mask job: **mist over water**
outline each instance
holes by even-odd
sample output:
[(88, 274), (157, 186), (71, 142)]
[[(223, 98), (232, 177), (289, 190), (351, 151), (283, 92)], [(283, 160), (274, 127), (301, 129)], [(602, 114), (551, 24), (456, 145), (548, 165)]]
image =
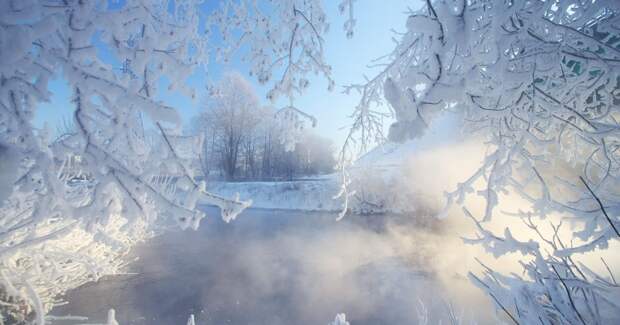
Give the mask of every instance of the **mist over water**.
[[(138, 259), (127, 270), (136, 274), (107, 278), (71, 291), (65, 298), (70, 302), (51, 311), (53, 315), (77, 315), (90, 317), (92, 321), (104, 321), (108, 308), (115, 308), (119, 324), (184, 325), (190, 313), (195, 314), (197, 324), (327, 324), (339, 313), (345, 313), (350, 324), (419, 324), (421, 319), (428, 318), (428, 324), (449, 323), (452, 314), (464, 323), (495, 324), (499, 322), (494, 307), (484, 293), (470, 283), (466, 273), (481, 270), (474, 256), (486, 261), (481, 247), (463, 244), (462, 238), (472, 234), (473, 224), (456, 211), (450, 212), (448, 218), (440, 220), (434, 217), (443, 206), (443, 193), (473, 173), (484, 157), (485, 146), (479, 140), (463, 141), (455, 136), (441, 141), (417, 142), (417, 149), (401, 167), (402, 184), (413, 196), (413, 205), (421, 208), (417, 212), (407, 215), (348, 216), (338, 223), (335, 214), (253, 209), (247, 210), (234, 222), (227, 224), (217, 218), (218, 210), (205, 208), (211, 218), (204, 219), (198, 231), (170, 231), (136, 247), (130, 257)], [(484, 209), (484, 202), (473, 202), (472, 211)]]
[(418, 312), (428, 308), (432, 323), (448, 320), (449, 304), (458, 315), (467, 320), (473, 317), (490, 319), (488, 313), (492, 308), (484, 296), (469, 284), (463, 273), (469, 252), (455, 234), (456, 229), (446, 222), (424, 217), (400, 216), (350, 216), (337, 223), (332, 214), (283, 211), (248, 210), (235, 222), (226, 224), (217, 218), (206, 218), (198, 231), (171, 231), (136, 247), (132, 254), (140, 259), (131, 264), (128, 271), (137, 274), (105, 278), (72, 291), (66, 296), (69, 304), (55, 308), (51, 314), (88, 316), (91, 321), (103, 321), (109, 308), (115, 308), (120, 324), (184, 324), (191, 313), (196, 314), (197, 324), (326, 324), (338, 313), (345, 312), (351, 324), (418, 324)]

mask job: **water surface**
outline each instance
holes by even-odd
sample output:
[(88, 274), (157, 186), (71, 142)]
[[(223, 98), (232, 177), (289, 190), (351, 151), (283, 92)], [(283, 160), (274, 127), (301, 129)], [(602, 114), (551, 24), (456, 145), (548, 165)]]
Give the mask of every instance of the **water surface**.
[[(442, 238), (441, 225), (407, 216), (348, 217), (338, 223), (334, 214), (247, 209), (234, 223), (226, 224), (217, 217), (217, 210), (207, 209), (211, 217), (203, 220), (198, 231), (170, 231), (136, 247), (131, 255), (140, 259), (130, 264), (128, 271), (137, 273), (105, 278), (70, 291), (66, 297), (70, 304), (55, 308), (51, 314), (88, 316), (92, 322), (103, 322), (108, 309), (115, 308), (119, 324), (185, 325), (189, 314), (195, 314), (197, 324), (328, 324), (337, 313), (346, 313), (351, 324), (418, 324), (418, 314), (426, 309), (441, 319), (448, 314), (448, 304), (435, 268), (429, 267), (436, 258), (433, 247), (440, 245), (436, 238)], [(467, 282), (455, 275), (455, 283)]]

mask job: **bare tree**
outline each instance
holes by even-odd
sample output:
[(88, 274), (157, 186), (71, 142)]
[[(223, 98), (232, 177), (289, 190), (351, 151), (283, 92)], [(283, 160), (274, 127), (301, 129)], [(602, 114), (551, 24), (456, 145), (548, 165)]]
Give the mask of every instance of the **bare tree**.
[(211, 89), (206, 104), (205, 112), (199, 118), (204, 126), (212, 135), (215, 146), (212, 150), (219, 158), (219, 162), (225, 173), (227, 179), (232, 180), (237, 174), (239, 162), (243, 150), (252, 150), (254, 133), (262, 118), (259, 108), (258, 98), (251, 84), (238, 73), (227, 73), (216, 86)]
[[(284, 127), (277, 117), (278, 111), (268, 107), (260, 107), (250, 86), (239, 74), (232, 74), (224, 78), (217, 86), (216, 95), (208, 100), (206, 111), (195, 122), (195, 132), (204, 134), (212, 142), (204, 142), (204, 152), (211, 152), (211, 157), (202, 158), (204, 167), (208, 165), (210, 169), (203, 171), (206, 176), (220, 169), (229, 181), (236, 179), (255, 180), (260, 179), (267, 180), (281, 178), (292, 179), (297, 176), (332, 172), (335, 161), (332, 142), (307, 130), (300, 132), (293, 142), (288, 141), (290, 128)], [(239, 98), (245, 96), (252, 99), (249, 104)], [(238, 81), (230, 82), (231, 75)], [(223, 88), (232, 91), (219, 91)]]

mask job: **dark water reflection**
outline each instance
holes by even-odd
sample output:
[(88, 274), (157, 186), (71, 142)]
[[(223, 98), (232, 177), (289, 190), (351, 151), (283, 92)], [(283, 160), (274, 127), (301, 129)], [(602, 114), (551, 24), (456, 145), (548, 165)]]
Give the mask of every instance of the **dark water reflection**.
[[(138, 274), (106, 278), (71, 291), (66, 298), (70, 303), (53, 310), (51, 314), (89, 316), (92, 322), (103, 322), (108, 308), (114, 308), (120, 325), (134, 324), (163, 325), (185, 324), (190, 313), (196, 314), (196, 324), (328, 324), (337, 313), (345, 312), (351, 324), (417, 324), (421, 300), (433, 314), (446, 315), (445, 305), (434, 271), (425, 266), (429, 256), (419, 256), (423, 250), (402, 251), (400, 240), (388, 234), (384, 217), (348, 217), (337, 223), (333, 214), (283, 211), (249, 210), (232, 223), (226, 224), (216, 217), (214, 209), (197, 231), (172, 231), (139, 245), (132, 254), (140, 258), (127, 270)], [(403, 225), (435, 231), (434, 227), (404, 220)]]

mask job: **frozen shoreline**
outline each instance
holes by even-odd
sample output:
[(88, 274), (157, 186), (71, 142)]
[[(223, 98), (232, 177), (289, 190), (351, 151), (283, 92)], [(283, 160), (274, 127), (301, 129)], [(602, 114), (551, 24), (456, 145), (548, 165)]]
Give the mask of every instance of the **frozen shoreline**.
[[(401, 144), (397, 143), (387, 143), (377, 147), (358, 159), (354, 166), (349, 167), (348, 171), (351, 183), (348, 191), (356, 193), (349, 198), (348, 207), (353, 214), (402, 213), (415, 212), (418, 207), (415, 198), (418, 193), (412, 193), (410, 183), (414, 181), (406, 172), (404, 165), (419, 149), (419, 142), (412, 140)], [(342, 176), (339, 171), (331, 174), (315, 176), (311, 178), (288, 181), (224, 182), (211, 182), (207, 184), (208, 190), (224, 197), (235, 197), (238, 192), (240, 200), (253, 200), (251, 208), (303, 211), (340, 212), (344, 206), (343, 198), (334, 198), (340, 190), (342, 185)]]
[(214, 182), (208, 184), (209, 191), (225, 197), (234, 197), (238, 193), (241, 200), (252, 200), (251, 208), (302, 211), (313, 211), (336, 212), (342, 210), (342, 202), (338, 199), (332, 199), (339, 189), (339, 185), (335, 178), (336, 174), (332, 174), (320, 179), (291, 181), (265, 182)]

